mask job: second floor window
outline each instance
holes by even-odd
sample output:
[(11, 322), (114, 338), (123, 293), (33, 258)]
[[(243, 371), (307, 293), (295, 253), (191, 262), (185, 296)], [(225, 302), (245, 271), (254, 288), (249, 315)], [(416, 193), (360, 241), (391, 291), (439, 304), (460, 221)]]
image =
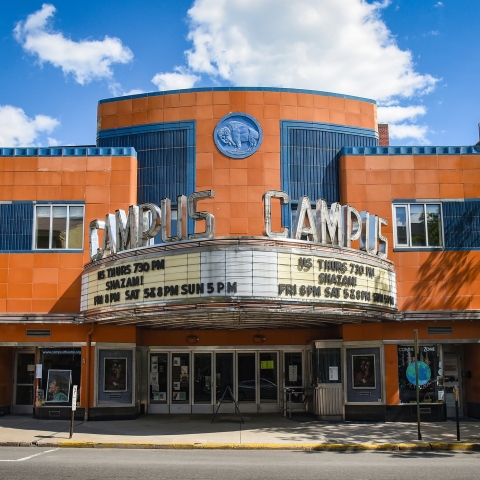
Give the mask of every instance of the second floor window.
[(35, 226), (34, 249), (83, 249), (83, 234), (84, 206), (72, 205), (37, 205), (35, 209)]
[(400, 248), (405, 247), (443, 247), (443, 241), (442, 212), (440, 204), (418, 203), (401, 205), (399, 204), (394, 205), (395, 233), (395, 246)]

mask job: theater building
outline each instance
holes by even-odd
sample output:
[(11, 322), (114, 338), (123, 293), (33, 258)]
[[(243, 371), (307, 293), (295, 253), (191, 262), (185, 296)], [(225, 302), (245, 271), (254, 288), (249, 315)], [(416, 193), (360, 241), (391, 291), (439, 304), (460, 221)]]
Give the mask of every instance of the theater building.
[[(148, 93), (99, 101), (96, 145), (61, 148), (0, 148), (0, 413), (31, 414), (38, 418), (68, 418), (74, 385), (78, 385), (76, 416), (87, 419), (133, 418), (140, 414), (214, 413), (218, 401), (230, 390), (242, 413), (282, 413), (304, 409), (326, 420), (410, 421), (416, 419), (414, 358), (418, 355), (421, 413), (423, 421), (442, 421), (453, 413), (453, 386), (459, 386), (461, 415), (480, 419), (480, 231), (480, 147), (390, 147), (378, 125), (375, 101), (340, 94), (276, 88), (212, 88)], [(219, 411), (235, 411), (228, 394)], [(418, 331), (420, 352), (413, 351), (414, 330)]]

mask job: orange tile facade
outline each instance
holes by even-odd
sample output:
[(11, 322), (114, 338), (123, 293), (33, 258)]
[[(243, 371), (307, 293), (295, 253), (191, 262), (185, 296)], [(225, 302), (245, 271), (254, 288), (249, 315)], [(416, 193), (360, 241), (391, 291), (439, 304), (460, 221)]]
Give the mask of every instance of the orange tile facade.
[(104, 219), (106, 214), (121, 208), (126, 209), (137, 201), (137, 160), (131, 157), (83, 156), (47, 157), (0, 157), (0, 201), (51, 201), (58, 203), (77, 200), (85, 202), (84, 239), (84, 251), (80, 253), (60, 253), (56, 251), (41, 253), (28, 252), (22, 253), (0, 253), (0, 313), (75, 313), (79, 312), (80, 283), (84, 265), (90, 261), (88, 247), (89, 243), (88, 226), (93, 219)]
[[(201, 202), (202, 208), (214, 214), (216, 221), (216, 236), (239, 235), (264, 235), (262, 195), (268, 190), (280, 188), (280, 120), (295, 120), (321, 122), (376, 129), (376, 104), (340, 97), (292, 92), (254, 91), (212, 91), (154, 96), (99, 104), (98, 112), (100, 130), (151, 123), (196, 120), (196, 191), (214, 189), (215, 199)], [(258, 151), (246, 159), (232, 159), (219, 152), (214, 143), (213, 132), (219, 120), (231, 112), (242, 112), (254, 116), (263, 129), (263, 141)], [(273, 202), (274, 231), (280, 229), (280, 204)]]
[(422, 251), (418, 249), (407, 252), (394, 252), (393, 236), (392, 199), (419, 199), (426, 200), (480, 198), (480, 157), (472, 155), (388, 155), (354, 156), (341, 157), (340, 167), (341, 203), (353, 205), (358, 211), (367, 210), (386, 219), (390, 225), (382, 228), (382, 233), (387, 235), (389, 243), (389, 258), (394, 262), (396, 270), (399, 310), (480, 310), (480, 251)]

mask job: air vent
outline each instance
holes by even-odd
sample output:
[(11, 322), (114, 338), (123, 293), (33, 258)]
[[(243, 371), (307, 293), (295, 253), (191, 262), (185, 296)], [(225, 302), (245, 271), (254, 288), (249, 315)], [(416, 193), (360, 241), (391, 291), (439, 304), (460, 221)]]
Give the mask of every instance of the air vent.
[(452, 333), (452, 327), (448, 326), (437, 326), (433, 327), (428, 327), (428, 334), (431, 335), (451, 335)]
[(56, 418), (60, 417), (60, 411), (49, 411), (48, 414), (49, 412), (49, 417), (58, 417)]
[(26, 337), (50, 337), (51, 335), (51, 330), (49, 329), (27, 329), (26, 332)]

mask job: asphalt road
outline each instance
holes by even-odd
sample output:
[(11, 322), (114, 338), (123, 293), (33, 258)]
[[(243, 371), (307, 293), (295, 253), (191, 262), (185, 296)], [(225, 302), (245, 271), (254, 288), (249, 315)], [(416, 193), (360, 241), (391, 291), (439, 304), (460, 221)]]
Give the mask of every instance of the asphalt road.
[(175, 450), (70, 449), (26, 448), (2, 447), (0, 451), (0, 479), (100, 479), (158, 479), (247, 480), (251, 479), (272, 480), (320, 479), (339, 480), (368, 480), (417, 478), (448, 479), (479, 479), (480, 453), (467, 453), (413, 452), (407, 453), (385, 452), (336, 453), (330, 452), (272, 451)]

